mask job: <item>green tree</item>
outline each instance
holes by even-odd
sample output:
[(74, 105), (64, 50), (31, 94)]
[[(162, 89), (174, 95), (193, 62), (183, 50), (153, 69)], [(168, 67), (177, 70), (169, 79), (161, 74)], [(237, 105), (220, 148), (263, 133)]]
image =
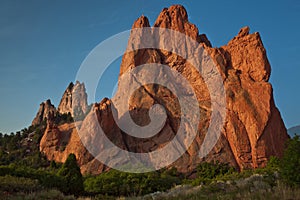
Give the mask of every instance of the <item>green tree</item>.
[(57, 169), (57, 165), (55, 161), (53, 159), (50, 163), (50, 168), (53, 169)]
[(62, 177), (65, 183), (64, 188), (62, 188), (63, 192), (67, 193), (68, 194), (80, 195), (83, 191), (83, 181), (82, 174), (81, 174), (79, 166), (78, 166), (76, 161), (76, 157), (74, 154), (70, 154), (67, 159), (65, 163), (64, 163), (59, 171), (58, 170), (58, 175)]
[(280, 170), (282, 177), (285, 182), (291, 186), (300, 186), (300, 140), (298, 135), (295, 136), (295, 137), (291, 139), (287, 142), (287, 146), (284, 152), (284, 153), (281, 164), (280, 165)]

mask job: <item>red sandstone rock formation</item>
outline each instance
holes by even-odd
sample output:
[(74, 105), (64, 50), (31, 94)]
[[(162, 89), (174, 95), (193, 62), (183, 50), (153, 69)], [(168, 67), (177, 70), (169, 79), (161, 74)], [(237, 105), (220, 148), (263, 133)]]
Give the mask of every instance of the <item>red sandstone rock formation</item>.
[[(227, 163), (240, 169), (263, 167), (271, 155), (281, 156), (284, 148), (284, 142), (289, 138), (279, 112), (274, 103), (272, 87), (268, 81), (270, 76), (271, 68), (266, 55), (266, 51), (261, 40), (259, 33), (250, 34), (248, 27), (243, 28), (227, 45), (217, 48), (211, 47), (211, 43), (203, 33), (199, 35), (197, 27), (189, 22), (186, 10), (182, 6), (176, 5), (162, 10), (153, 27), (167, 28), (175, 30), (185, 34), (198, 42), (200, 46), (208, 52), (218, 69), (222, 77), (226, 93), (226, 119), (219, 139), (214, 147), (206, 157), (200, 158), (198, 153), (207, 131), (211, 116), (211, 98), (207, 87), (201, 75), (195, 71), (185, 59), (177, 55), (163, 50), (151, 49), (144, 49), (126, 53), (123, 58), (120, 70), (120, 77), (129, 70), (146, 63), (160, 63), (166, 65), (182, 74), (189, 82), (195, 91), (201, 115), (196, 137), (186, 152), (172, 165), (182, 172), (190, 172), (202, 161), (216, 161)], [(111, 154), (112, 160), (117, 155), (107, 149), (103, 138), (92, 134), (99, 128), (96, 123), (100, 124), (109, 139), (122, 149), (133, 152), (149, 152), (164, 147), (170, 139), (174, 138), (180, 122), (180, 106), (176, 97), (166, 88), (152, 84), (141, 86), (131, 97), (128, 105), (132, 119), (139, 125), (146, 125), (150, 122), (148, 110), (156, 103), (163, 105), (167, 114), (167, 119), (161, 131), (156, 135), (150, 138), (138, 138), (130, 136), (119, 129), (112, 116), (112, 105), (110, 100), (104, 99), (100, 104), (95, 104), (90, 112), (78, 127), (82, 140), (87, 141), (93, 138), (103, 144), (99, 146), (99, 152), (104, 151)], [(49, 125), (41, 141), (40, 149), (50, 159), (62, 162), (66, 159), (69, 153), (75, 153), (83, 172), (100, 173), (108, 168), (92, 157), (88, 151), (84, 148), (73, 123), (56, 127)], [(150, 27), (148, 19), (144, 15), (134, 22), (133, 28)], [(128, 41), (137, 44), (141, 42), (138, 37)], [(156, 78), (163, 78), (163, 73), (159, 73)], [(59, 110), (63, 111), (65, 106), (59, 106)], [(122, 96), (127, 90), (117, 93)], [(67, 97), (61, 101), (67, 102)], [(59, 147), (64, 143), (64, 148)]]
[(73, 117), (75, 116), (82, 115), (86, 114), (86, 113), (88, 109), (87, 99), (87, 95), (85, 89), (84, 83), (79, 83), (78, 80), (75, 84), (71, 83), (69, 85), (65, 91), (58, 107), (58, 111), (62, 114), (66, 114), (70, 113)]
[(44, 121), (55, 116), (56, 116), (56, 108), (52, 105), (50, 100), (49, 99), (46, 101), (41, 103), (38, 111), (35, 118), (33, 119), (32, 123), (33, 127), (35, 125), (41, 124)]

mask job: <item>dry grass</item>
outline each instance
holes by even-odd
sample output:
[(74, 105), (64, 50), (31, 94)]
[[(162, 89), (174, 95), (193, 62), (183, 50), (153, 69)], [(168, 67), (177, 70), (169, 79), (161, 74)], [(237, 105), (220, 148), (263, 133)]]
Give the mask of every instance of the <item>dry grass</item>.
[(178, 187), (167, 192), (161, 193), (155, 193), (141, 197), (122, 198), (128, 200), (249, 200), (247, 199), (254, 200), (300, 200), (300, 188), (295, 188), (293, 189), (281, 183), (277, 183), (277, 186), (272, 187), (262, 178), (255, 176), (246, 180), (245, 179), (234, 182), (216, 182), (209, 185), (194, 187)]

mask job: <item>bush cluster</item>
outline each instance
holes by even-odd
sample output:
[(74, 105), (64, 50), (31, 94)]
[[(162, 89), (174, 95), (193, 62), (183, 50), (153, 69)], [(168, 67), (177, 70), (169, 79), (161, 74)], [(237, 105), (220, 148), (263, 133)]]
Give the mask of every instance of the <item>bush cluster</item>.
[(26, 178), (26, 180), (38, 181), (38, 183), (42, 188), (46, 189), (50, 189), (55, 188), (66, 194), (70, 194), (79, 195), (83, 193), (83, 179), (76, 161), (74, 154), (70, 154), (66, 161), (59, 170), (57, 173), (56, 170), (36, 169), (28, 167), (21, 166), (17, 166), (14, 164), (7, 166), (0, 166), (0, 177), (3, 177), (0, 181), (4, 181), (8, 178), (13, 177), (19, 178), (23, 180), (22, 178)]
[[(195, 172), (196, 176), (194, 179), (187, 178), (182, 174), (178, 173), (175, 169), (165, 169), (148, 173), (141, 173), (137, 174), (121, 172), (113, 169), (96, 176), (89, 176), (83, 177), (77, 164), (75, 155), (71, 153), (64, 164), (58, 163), (53, 161), (49, 162), (39, 151), (39, 143), (45, 128), (45, 123), (37, 126), (33, 126), (11, 135), (6, 135), (0, 134), (0, 191), (13, 192), (33, 192), (42, 189), (57, 189), (65, 194), (80, 195), (107, 196), (132, 196), (143, 195), (159, 191), (165, 191), (179, 184), (206, 185), (217, 181), (236, 180), (248, 177), (254, 174), (263, 174), (270, 185), (275, 186), (278, 179), (287, 185), (293, 187), (300, 187), (300, 140), (298, 135), (288, 141), (282, 158), (270, 157), (267, 165), (264, 169), (246, 170), (239, 172), (227, 164), (217, 163), (200, 163)], [(67, 121), (72, 120), (68, 114), (62, 117)]]
[(182, 183), (179, 177), (172, 174), (167, 170), (163, 172), (135, 173), (137, 174), (122, 172), (113, 169), (109, 171), (101, 174), (97, 176), (93, 176), (89, 177), (84, 181), (84, 185), (85, 191), (92, 195), (100, 195), (127, 196), (131, 196), (142, 195), (158, 191), (164, 191), (172, 187), (177, 184)]

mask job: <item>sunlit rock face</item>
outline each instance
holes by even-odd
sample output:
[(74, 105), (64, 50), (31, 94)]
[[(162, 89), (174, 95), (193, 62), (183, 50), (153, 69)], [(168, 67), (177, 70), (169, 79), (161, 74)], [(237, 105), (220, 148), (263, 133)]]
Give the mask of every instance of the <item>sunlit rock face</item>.
[(87, 98), (87, 96), (84, 83), (81, 83), (77, 81), (75, 85), (71, 82), (65, 91), (63, 95), (59, 105), (58, 108), (59, 113), (64, 114), (68, 114), (70, 112), (71, 116), (82, 115), (86, 113), (88, 109)]
[[(186, 35), (196, 42), (198, 46), (190, 46), (183, 41), (178, 42), (188, 51), (193, 48), (201, 48), (205, 50), (216, 66), (221, 77), (225, 90), (226, 110), (225, 121), (220, 131), (220, 136), (211, 151), (204, 157), (200, 157), (199, 153), (211, 121), (212, 113), (212, 98), (206, 82), (198, 71), (193, 68), (187, 60), (180, 56), (171, 52), (159, 49), (141, 49), (125, 53), (120, 67), (120, 78), (129, 71), (134, 69), (143, 64), (158, 63), (169, 67), (182, 75), (188, 82), (193, 89), (198, 103), (200, 119), (196, 123), (194, 115), (182, 117), (181, 106), (178, 97), (169, 89), (177, 87), (181, 96), (188, 98), (190, 94), (186, 88), (179, 88), (171, 83), (169, 88), (155, 84), (141, 85), (130, 97), (127, 105), (132, 121), (141, 126), (147, 126), (151, 121), (149, 117), (149, 109), (156, 104), (162, 105), (165, 109), (166, 119), (160, 131), (154, 136), (147, 138), (134, 137), (119, 128), (113, 116), (113, 109), (117, 106), (112, 103), (114, 99), (120, 99), (128, 93), (127, 84), (121, 85), (112, 100), (104, 99), (99, 103), (94, 104), (83, 121), (74, 123), (57, 126), (49, 123), (40, 144), (40, 149), (49, 159), (64, 162), (70, 152), (75, 154), (83, 172), (96, 174), (108, 170), (107, 166), (96, 160), (84, 146), (83, 142), (91, 141), (96, 139), (99, 145), (97, 151), (109, 154), (111, 159), (117, 158), (119, 163), (126, 165), (128, 160), (119, 159), (117, 152), (108, 147), (104, 137), (98, 135), (99, 125), (105, 133), (107, 138), (122, 150), (138, 153), (148, 153), (164, 147), (175, 137), (180, 125), (184, 127), (187, 134), (192, 130), (190, 124), (197, 123), (196, 136), (182, 156), (167, 167), (175, 167), (180, 171), (185, 173), (192, 172), (199, 163), (217, 161), (230, 164), (240, 170), (265, 166), (269, 156), (282, 156), (285, 142), (288, 138), (286, 129), (279, 112), (274, 103), (272, 87), (269, 81), (271, 68), (262, 42), (259, 33), (251, 33), (248, 27), (242, 28), (238, 34), (228, 44), (221, 47), (213, 47), (205, 34), (199, 34), (198, 28), (193, 24), (189, 22), (186, 10), (181, 5), (175, 5), (168, 8), (164, 8), (155, 22), (153, 27), (172, 29)], [(84, 114), (87, 110), (86, 93), (83, 84), (77, 83), (68, 87), (57, 110), (62, 113), (72, 112), (74, 106), (79, 107)], [(150, 27), (148, 19), (144, 15), (135, 21), (132, 28)], [(128, 44), (143, 45), (144, 40), (130, 36)], [(156, 79), (165, 80), (165, 70), (161, 69), (155, 72)], [(133, 84), (139, 84), (134, 76), (127, 80), (128, 87)], [(118, 119), (124, 118), (124, 113), (118, 112)], [(172, 43), (172, 38), (168, 38), (164, 43)], [(179, 144), (185, 146), (186, 142), (183, 138)], [(166, 157), (170, 157), (177, 152), (170, 152)], [(63, 140), (65, 146), (59, 149)], [(74, 97), (74, 89), (79, 96)], [(221, 89), (216, 86), (213, 90)], [(183, 118), (188, 120), (182, 122)], [(153, 159), (150, 155), (149, 160)]]

